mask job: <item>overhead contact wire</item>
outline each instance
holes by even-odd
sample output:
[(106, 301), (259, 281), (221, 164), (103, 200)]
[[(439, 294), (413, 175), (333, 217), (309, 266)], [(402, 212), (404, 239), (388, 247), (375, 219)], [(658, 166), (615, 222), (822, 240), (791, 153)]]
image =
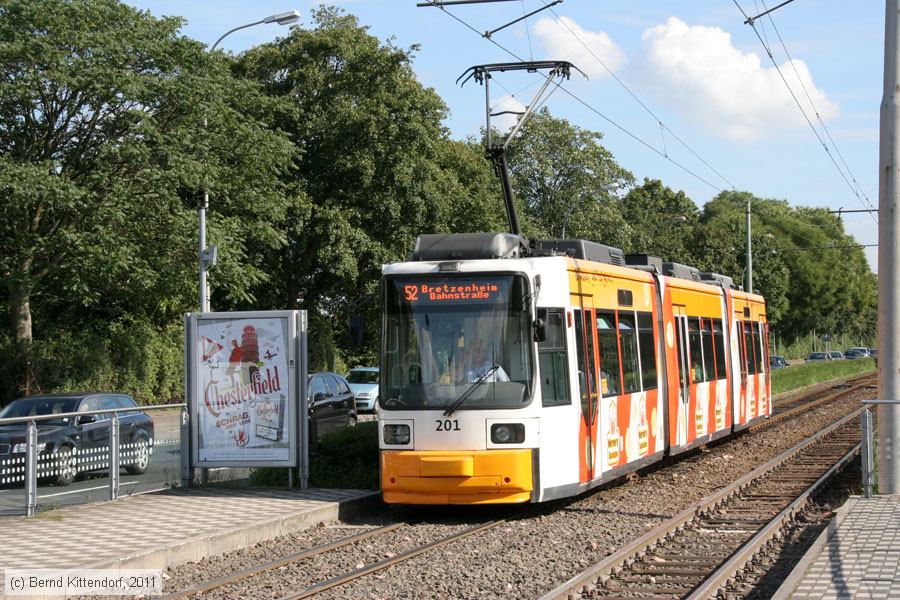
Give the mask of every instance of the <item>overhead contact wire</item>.
[[(775, 60), (770, 48), (765, 43), (753, 21), (749, 23), (783, 82), (801, 113), (836, 169), (861, 205), (867, 208), (871, 208), (871, 206), (866, 206), (856, 189), (843, 171), (820, 134), (814, 125), (791, 87), (787, 81), (782, 71)], [(738, 2), (737, 0), (732, 1), (748, 22), (750, 18)]]
[(597, 61), (622, 88), (656, 121), (662, 130), (668, 131), (678, 142), (703, 164), (727, 184), (730, 188), (735, 189), (734, 184), (702, 157), (688, 144), (683, 140), (656, 115), (615, 73), (565, 21), (561, 17), (552, 7), (548, 9), (569, 32)]
[[(599, 116), (621, 132), (659, 156), (676, 166), (681, 170), (715, 190), (721, 192), (722, 188), (717, 186), (679, 162), (661, 152), (655, 147), (598, 110), (566, 88), (560, 88), (568, 95), (589, 110)], [(518, 61), (524, 62), (524, 59), (492, 38), (484, 38), (481, 32), (464, 20), (450, 12), (435, 0), (426, 0), (432, 5), (439, 8), (452, 18), (473, 32), (480, 38), (485, 39)], [(539, 72), (539, 76), (549, 79), (548, 75)]]

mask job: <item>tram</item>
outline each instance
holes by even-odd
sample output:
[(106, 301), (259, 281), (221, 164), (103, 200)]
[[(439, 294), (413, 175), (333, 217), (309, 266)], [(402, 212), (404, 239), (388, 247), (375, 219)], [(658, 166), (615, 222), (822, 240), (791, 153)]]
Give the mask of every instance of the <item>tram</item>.
[(729, 277), (644, 255), (625, 255), (617, 248), (582, 240), (529, 240), (515, 233), (420, 235), (410, 260), (383, 266), (383, 328), (379, 416), (380, 474), (384, 502), (404, 504), (478, 504), (538, 502), (575, 495), (652, 463), (731, 434), (772, 413), (765, 298), (737, 287)]

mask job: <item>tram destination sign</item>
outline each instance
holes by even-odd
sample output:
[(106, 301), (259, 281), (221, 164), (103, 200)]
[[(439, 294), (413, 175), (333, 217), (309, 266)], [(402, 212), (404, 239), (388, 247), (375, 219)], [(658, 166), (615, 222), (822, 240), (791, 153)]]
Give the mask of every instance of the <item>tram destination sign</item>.
[(296, 466), (301, 365), (298, 359), (298, 316), (295, 311), (269, 311), (246, 313), (209, 313), (188, 315), (187, 355), (193, 462), (198, 467), (223, 466)]
[(453, 304), (495, 304), (508, 302), (508, 292), (511, 278), (507, 277), (479, 278), (463, 278), (457, 277), (426, 280), (400, 280), (396, 283), (404, 301), (413, 306)]

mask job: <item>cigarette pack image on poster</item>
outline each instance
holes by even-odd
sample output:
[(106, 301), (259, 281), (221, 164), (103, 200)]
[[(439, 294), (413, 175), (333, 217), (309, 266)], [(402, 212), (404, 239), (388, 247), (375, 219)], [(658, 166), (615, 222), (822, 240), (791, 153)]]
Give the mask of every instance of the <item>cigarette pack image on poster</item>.
[(289, 405), (287, 344), (289, 339), (286, 318), (238, 318), (234, 319), (204, 319), (198, 322), (199, 388), (200, 398), (198, 414), (199, 426), (198, 448), (200, 461), (245, 461), (290, 460), (289, 441), (284, 429)]

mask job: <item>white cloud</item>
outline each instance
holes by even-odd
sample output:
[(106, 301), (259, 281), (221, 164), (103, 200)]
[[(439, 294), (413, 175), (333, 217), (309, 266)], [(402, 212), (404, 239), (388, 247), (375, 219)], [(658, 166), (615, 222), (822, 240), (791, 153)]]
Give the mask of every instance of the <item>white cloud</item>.
[[(777, 135), (786, 128), (806, 127), (806, 122), (775, 68), (763, 66), (763, 58), (754, 52), (743, 53), (732, 45), (731, 35), (717, 27), (691, 26), (676, 17), (670, 17), (665, 23), (646, 30), (642, 36), (643, 52), (638, 69), (639, 78), (660, 100), (699, 124), (728, 138), (743, 141), (750, 141)], [(824, 121), (838, 115), (838, 104), (816, 87), (805, 61), (793, 59), (793, 67), (788, 60), (779, 67), (812, 120), (815, 116), (797, 77), (798, 73)]]
[[(526, 107), (521, 101), (510, 95), (506, 95), (494, 104), (491, 112), (496, 113), (506, 111), (521, 113), (525, 111)], [(504, 114), (496, 117), (492, 117), (491, 122), (492, 127), (504, 132), (509, 131), (515, 124), (518, 118), (518, 114)]]
[(572, 63), (593, 79), (609, 74), (598, 61), (597, 57), (602, 60), (610, 70), (614, 71), (623, 63), (624, 53), (610, 38), (605, 32), (599, 31), (595, 32), (586, 30), (569, 17), (564, 16), (559, 19), (543, 17), (534, 26), (534, 33), (546, 51), (548, 60), (566, 60)]

